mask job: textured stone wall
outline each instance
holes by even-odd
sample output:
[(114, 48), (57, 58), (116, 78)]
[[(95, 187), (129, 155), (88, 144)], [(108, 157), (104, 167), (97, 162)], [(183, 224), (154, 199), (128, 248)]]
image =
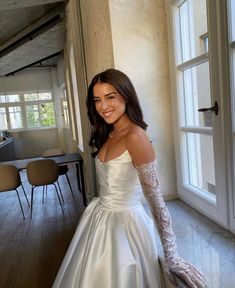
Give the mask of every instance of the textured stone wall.
[(115, 67), (127, 73), (132, 80), (137, 90), (143, 109), (146, 122), (149, 124), (148, 133), (152, 141), (157, 152), (162, 190), (166, 198), (172, 197), (176, 192), (176, 179), (174, 150), (172, 126), (170, 86), (170, 77), (168, 57), (168, 49), (167, 20), (164, 0), (132, 0), (127, 1), (117, 0), (110, 0), (110, 14), (112, 33), (114, 60)]

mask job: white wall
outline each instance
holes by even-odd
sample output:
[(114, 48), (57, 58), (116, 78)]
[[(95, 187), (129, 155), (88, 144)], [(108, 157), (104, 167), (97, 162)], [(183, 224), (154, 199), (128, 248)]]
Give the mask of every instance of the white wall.
[(29, 69), (31, 70), (26, 70), (21, 72), (17, 72), (15, 76), (4, 77), (0, 77), (0, 91), (6, 92), (9, 91), (20, 91), (31, 90), (48, 89), (52, 89), (52, 84), (50, 71), (49, 69), (43, 70), (37, 70)]
[[(164, 0), (151, 0), (147, 1), (141, 0), (130, 1), (114, 0), (102, 0), (98, 1), (90, 0), (81, 0), (82, 23), (86, 72), (88, 83), (95, 74), (105, 69), (114, 67), (127, 73), (132, 80), (135, 86), (141, 102), (146, 122), (149, 124), (148, 132), (153, 143), (157, 151), (162, 190), (164, 194), (167, 198), (174, 197), (176, 192), (176, 180), (172, 125), (170, 89), (170, 81), (168, 57), (167, 28), (167, 23), (164, 2)], [(82, 109), (81, 114), (85, 116), (85, 110)]]
[[(57, 71), (54, 67), (53, 69), (43, 69), (37, 70), (33, 69), (25, 70), (16, 74), (15, 76), (4, 77), (0, 77), (0, 92), (10, 92), (40, 90), (48, 89), (53, 91), (55, 99), (56, 119), (57, 117), (58, 128), (34, 130), (16, 131), (10, 133), (15, 139), (14, 143), (15, 149), (16, 158), (20, 159), (30, 157), (40, 156), (45, 150), (52, 148), (63, 146), (63, 139), (61, 135), (61, 109), (60, 104), (60, 100), (63, 95), (61, 87), (59, 88)], [(59, 129), (60, 133), (59, 135), (58, 131)]]
[(133, 1), (109, 0), (113, 47), (114, 59), (114, 67), (128, 74), (132, 80), (137, 91), (143, 109), (145, 121), (149, 124), (148, 133), (153, 143), (157, 153), (162, 191), (167, 198), (172, 197), (176, 192), (176, 183), (175, 162), (173, 140), (171, 109), (170, 80), (168, 57), (167, 23), (164, 0), (151, 1), (137, 0)]
[(15, 157), (17, 159), (21, 159), (33, 157), (38, 157), (42, 155), (45, 150), (57, 147), (59, 142), (58, 133), (57, 128), (49, 128), (51, 129), (33, 130), (27, 130), (19, 132), (12, 132), (11, 135), (14, 139), (14, 143)]

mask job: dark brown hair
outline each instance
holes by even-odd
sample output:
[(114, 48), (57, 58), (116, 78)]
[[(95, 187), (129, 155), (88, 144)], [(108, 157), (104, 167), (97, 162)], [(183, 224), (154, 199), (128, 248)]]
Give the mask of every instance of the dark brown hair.
[(92, 154), (96, 155), (100, 149), (107, 139), (109, 134), (113, 129), (113, 125), (107, 124), (101, 116), (97, 113), (94, 100), (93, 89), (96, 83), (108, 83), (112, 85), (126, 101), (126, 114), (130, 117), (131, 121), (144, 129), (146, 129), (148, 125), (143, 121), (143, 115), (137, 95), (134, 87), (131, 81), (127, 75), (120, 71), (115, 69), (108, 69), (97, 74), (92, 80), (88, 88), (88, 93), (86, 101), (88, 117), (92, 127), (91, 136), (89, 143), (89, 145), (96, 151)]

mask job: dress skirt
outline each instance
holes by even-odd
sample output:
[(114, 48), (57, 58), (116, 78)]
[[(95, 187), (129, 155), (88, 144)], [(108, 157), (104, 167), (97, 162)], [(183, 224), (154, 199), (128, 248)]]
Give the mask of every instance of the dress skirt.
[(74, 236), (60, 268), (52, 288), (139, 288), (162, 288), (166, 287), (164, 283), (158, 259), (157, 242), (157, 235), (153, 221), (146, 212), (142, 204), (135, 205), (132, 207), (126, 207), (118, 209), (112, 209), (103, 205), (99, 198), (94, 198), (92, 202), (87, 207), (80, 221)]

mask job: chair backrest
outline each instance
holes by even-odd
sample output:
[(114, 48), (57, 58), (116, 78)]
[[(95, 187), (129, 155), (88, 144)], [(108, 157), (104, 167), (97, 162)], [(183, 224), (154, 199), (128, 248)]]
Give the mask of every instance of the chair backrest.
[(39, 186), (53, 184), (56, 180), (57, 182), (58, 176), (57, 165), (55, 161), (51, 159), (44, 159), (40, 160), (36, 160), (29, 163), (26, 168), (27, 172), (27, 175), (29, 183), (34, 186)]
[(21, 181), (19, 172), (17, 168), (15, 166), (11, 165), (0, 165), (0, 192), (14, 190), (21, 185)]
[(47, 158), (45, 157), (60, 156), (65, 155), (64, 151), (60, 148), (55, 148), (47, 150), (43, 153), (42, 157)]

